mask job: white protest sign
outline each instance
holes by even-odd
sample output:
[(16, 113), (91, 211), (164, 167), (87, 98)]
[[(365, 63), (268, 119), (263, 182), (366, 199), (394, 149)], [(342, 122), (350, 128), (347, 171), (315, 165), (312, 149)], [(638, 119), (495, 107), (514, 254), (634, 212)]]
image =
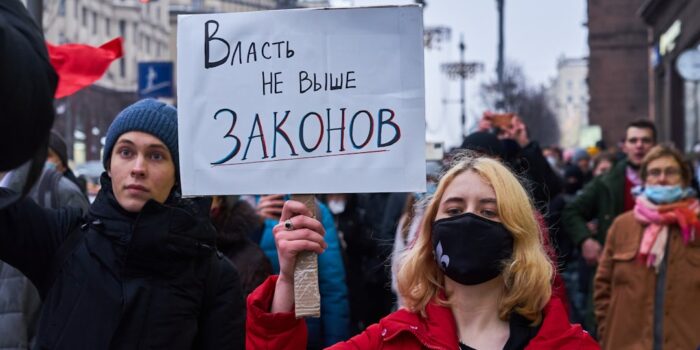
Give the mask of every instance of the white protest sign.
[(417, 6), (367, 8), (286, 10), (259, 12), (189, 15), (178, 17), (177, 60), (177, 86), (181, 187), (184, 195), (295, 193), (396, 192), (424, 191), (425, 187), (425, 152), (424, 91), (422, 10)]

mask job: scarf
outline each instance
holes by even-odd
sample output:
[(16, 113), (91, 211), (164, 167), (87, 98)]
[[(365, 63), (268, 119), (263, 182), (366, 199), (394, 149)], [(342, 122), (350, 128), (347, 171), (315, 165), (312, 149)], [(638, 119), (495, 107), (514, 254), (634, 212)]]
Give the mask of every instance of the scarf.
[(648, 200), (643, 194), (636, 198), (636, 203), (634, 209), (635, 218), (640, 222), (646, 226), (644, 230), (639, 249), (638, 258), (649, 267), (654, 267), (658, 273), (660, 265), (664, 258), (669, 231), (669, 226), (674, 225), (679, 225), (684, 244), (695, 240), (696, 232), (700, 232), (700, 220), (697, 219), (700, 212), (700, 202), (694, 198), (687, 198), (674, 203), (663, 205), (657, 205)]

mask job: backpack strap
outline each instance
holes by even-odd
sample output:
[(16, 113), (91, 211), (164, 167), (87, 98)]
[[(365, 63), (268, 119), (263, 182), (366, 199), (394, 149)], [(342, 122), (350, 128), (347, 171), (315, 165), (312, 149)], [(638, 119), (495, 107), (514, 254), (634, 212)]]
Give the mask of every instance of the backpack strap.
[(88, 231), (89, 225), (85, 219), (81, 217), (72, 228), (65, 241), (60, 246), (54, 255), (44, 282), (47, 291), (51, 287), (56, 280), (63, 266), (68, 259), (68, 258)]

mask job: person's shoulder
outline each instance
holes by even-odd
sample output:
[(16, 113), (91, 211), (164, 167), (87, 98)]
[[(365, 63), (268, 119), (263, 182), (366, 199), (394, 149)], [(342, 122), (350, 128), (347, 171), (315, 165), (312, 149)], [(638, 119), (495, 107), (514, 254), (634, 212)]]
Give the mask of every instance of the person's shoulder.
[(634, 210), (630, 210), (617, 216), (613, 221), (610, 227), (609, 234), (613, 236), (616, 235), (616, 232), (624, 232), (623, 235), (629, 235), (635, 232), (642, 232), (642, 225), (637, 219), (634, 213)]
[(543, 309), (543, 320), (538, 333), (529, 343), (526, 349), (599, 349), (600, 347), (590, 335), (578, 324), (571, 324), (568, 318), (568, 314), (562, 302), (554, 296)]
[(619, 224), (626, 225), (633, 223), (637, 223), (638, 222), (635, 217), (634, 210), (629, 210), (619, 215), (615, 218), (613, 222), (618, 222)]
[(78, 186), (72, 181), (68, 178), (64, 176), (59, 174), (60, 178), (58, 181), (58, 190), (63, 192), (63, 191), (67, 192), (78, 193), (82, 194), (82, 192)]

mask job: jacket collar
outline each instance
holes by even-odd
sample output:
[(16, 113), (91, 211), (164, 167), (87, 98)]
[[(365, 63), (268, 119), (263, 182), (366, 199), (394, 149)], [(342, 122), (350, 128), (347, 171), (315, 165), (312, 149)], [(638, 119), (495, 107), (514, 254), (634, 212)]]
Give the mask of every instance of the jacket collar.
[[(405, 332), (412, 334), (425, 348), (439, 350), (452, 350), (459, 349), (456, 324), (450, 308), (441, 306), (431, 301), (426, 308), (427, 318), (423, 318), (417, 313), (402, 309), (391, 314), (380, 321), (380, 325), (383, 339), (387, 341)], [(543, 320), (538, 333), (528, 344), (527, 349), (553, 349), (558, 348), (577, 349), (584, 338), (590, 338), (580, 325), (570, 325), (568, 315), (561, 301), (557, 298), (552, 298), (545, 307), (543, 311)]]
[(130, 213), (123, 209), (116, 199), (113, 193), (111, 179), (104, 172), (101, 179), (102, 187), (90, 209), (90, 217), (99, 232), (128, 246), (127, 265), (132, 264), (148, 266), (166, 258), (206, 256), (214, 251), (216, 233), (209, 219), (209, 206), (210, 202), (204, 199), (182, 199), (175, 192), (162, 204), (150, 199), (139, 213)]
[(381, 330), (384, 341), (388, 341), (405, 332), (412, 334), (423, 346), (429, 349), (440, 350), (451, 350), (458, 349), (458, 339), (455, 321), (450, 308), (431, 302), (426, 307), (426, 313), (427, 317), (423, 317), (419, 314), (405, 309), (401, 309), (391, 314), (380, 321)]
[(587, 348), (599, 348), (585, 330), (578, 324), (570, 324), (567, 312), (561, 301), (557, 298), (552, 298), (545, 307), (543, 311), (543, 320), (539, 331), (535, 337), (531, 340), (526, 349), (582, 349), (590, 345), (592, 346)]

